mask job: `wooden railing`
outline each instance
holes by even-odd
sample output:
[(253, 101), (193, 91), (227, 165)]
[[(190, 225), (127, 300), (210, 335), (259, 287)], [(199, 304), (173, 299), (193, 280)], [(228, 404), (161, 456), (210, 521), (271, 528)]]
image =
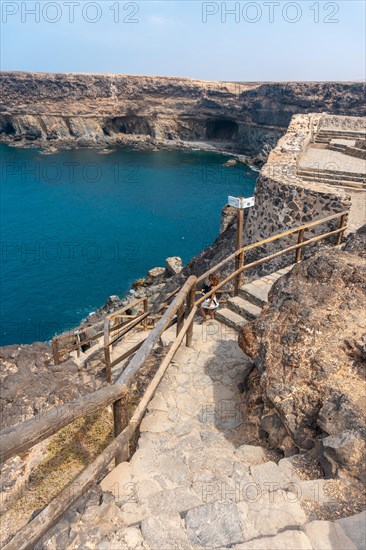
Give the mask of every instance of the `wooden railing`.
[[(150, 333), (114, 385), (107, 386), (93, 393), (69, 403), (53, 409), (45, 414), (40, 414), (16, 426), (3, 430), (0, 434), (0, 461), (3, 462), (28, 450), (37, 443), (41, 442), (78, 418), (88, 415), (113, 403), (115, 439), (77, 478), (5, 546), (3, 550), (21, 550), (30, 549), (58, 520), (73, 503), (94, 483), (99, 480), (110, 462), (115, 458), (117, 464), (128, 458), (128, 445), (143, 417), (150, 401), (167, 368), (185, 337), (188, 347), (192, 342), (193, 321), (197, 309), (194, 303), (196, 284), (196, 277), (190, 276), (162, 317)], [(177, 322), (177, 335), (168, 352), (162, 361), (154, 377), (147, 388), (131, 419), (128, 419), (126, 402), (129, 389), (136, 375), (149, 357), (164, 331), (170, 326), (176, 316)]]
[[(263, 264), (288, 253), (294, 252), (294, 263), (301, 261), (303, 248), (323, 239), (333, 236), (337, 236), (335, 244), (339, 245), (347, 227), (347, 222), (348, 212), (344, 211), (339, 213), (320, 219), (286, 231), (250, 245), (245, 246), (235, 251), (218, 264), (208, 270), (197, 279), (197, 284), (199, 284), (208, 278), (210, 274), (215, 273), (224, 267), (230, 262), (235, 261), (235, 270), (217, 285), (216, 290), (217, 292), (233, 280), (235, 281), (235, 294), (237, 295), (243, 283), (242, 274), (245, 271)], [(297, 234), (297, 244), (285, 247), (276, 252), (263, 257), (258, 260), (245, 264), (245, 254), (249, 251), (280, 240)], [(338, 229), (328, 231), (305, 240), (305, 231), (312, 229), (322, 224), (331, 222), (338, 219), (340, 220)], [(199, 298), (195, 303), (198, 306), (216, 291), (212, 290)]]
[[(100, 338), (105, 337), (105, 319), (99, 322), (80, 330), (73, 331), (67, 334), (63, 334), (56, 336), (52, 339), (52, 351), (55, 364), (60, 364), (66, 355), (73, 351), (77, 351), (78, 358), (83, 347), (97, 343)], [(143, 297), (134, 301), (108, 316), (109, 320), (109, 336), (113, 336), (113, 340), (118, 340), (121, 332), (125, 335), (142, 321), (145, 323), (148, 315), (147, 297)], [(134, 309), (139, 306), (143, 306), (143, 310), (133, 315), (126, 314), (129, 309)], [(147, 315), (142, 317), (143, 313)]]
[[(147, 330), (147, 319), (150, 313), (148, 309), (148, 301), (146, 296), (105, 317), (103, 333), (104, 339), (104, 350), (106, 370), (106, 378), (107, 382), (111, 382), (111, 369), (139, 349), (143, 342), (140, 342), (112, 361), (112, 351), (115, 344), (121, 341), (121, 339), (133, 329), (137, 327)], [(135, 315), (127, 315), (126, 311), (142, 304), (143, 310)]]
[[(339, 244), (346, 228), (347, 212), (341, 212), (284, 232), (235, 251), (222, 261), (197, 278), (191, 275), (182, 287), (173, 292), (169, 297), (172, 301), (145, 340), (139, 344), (132, 359), (114, 384), (104, 387), (93, 393), (38, 415), (13, 427), (7, 428), (0, 433), (0, 462), (4, 462), (12, 457), (23, 453), (77, 419), (91, 414), (113, 404), (114, 426), (115, 438), (89, 466), (6, 545), (3, 550), (21, 550), (30, 549), (61, 517), (74, 502), (94, 483), (100, 480), (107, 467), (114, 458), (117, 464), (129, 458), (128, 446), (142, 419), (149, 403), (168, 366), (185, 337), (187, 346), (192, 346), (193, 322), (199, 305), (214, 292), (213, 290), (196, 300), (197, 284), (236, 259), (234, 271), (217, 285), (216, 291), (235, 279), (236, 283), (235, 288), (240, 288), (242, 273), (246, 270), (262, 264), (287, 253), (295, 253), (295, 263), (300, 261), (302, 248), (333, 235), (337, 237), (335, 244)], [(130, 419), (127, 408), (129, 389), (135, 377), (150, 355), (165, 330), (176, 322), (176, 337)], [(126, 323), (120, 322), (127, 308), (118, 311), (106, 318), (104, 329), (104, 349), (110, 350), (114, 343), (121, 338), (134, 323), (145, 323), (147, 318), (147, 302), (142, 299), (144, 309), (143, 313)], [(245, 265), (245, 253), (251, 250), (297, 234), (297, 243), (284, 248)], [(340, 218), (339, 228), (305, 239), (305, 232), (325, 223), (329, 223)], [(110, 355), (107, 373), (123, 359), (123, 355), (112, 362)]]

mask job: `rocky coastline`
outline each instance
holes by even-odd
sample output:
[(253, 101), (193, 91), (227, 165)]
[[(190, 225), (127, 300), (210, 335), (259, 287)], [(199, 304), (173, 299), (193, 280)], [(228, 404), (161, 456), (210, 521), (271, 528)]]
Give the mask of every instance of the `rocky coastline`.
[(122, 75), (64, 74), (1, 72), (2, 101), (0, 107), (0, 141), (17, 146), (37, 146), (52, 151), (60, 147), (90, 147), (102, 149), (115, 146), (135, 147), (139, 149), (201, 147), (235, 153), (264, 160), (286, 129), (293, 115), (310, 112), (328, 112), (334, 114), (361, 116), (365, 114), (363, 100), (365, 89), (364, 83), (310, 82), (256, 83), (202, 81), (182, 78)]
[[(328, 111), (337, 114), (364, 115), (362, 98), (365, 87), (362, 83), (321, 83), (247, 84), (238, 89), (237, 83), (204, 83), (187, 79), (101, 75), (41, 75), (22, 73), (1, 73), (0, 82), (4, 87), (3, 102), (0, 106), (0, 141), (16, 147), (40, 147), (49, 155), (61, 148), (94, 147), (106, 155), (114, 146), (144, 149), (171, 148), (200, 148), (233, 156), (232, 162), (245, 162), (259, 168), (267, 160), (259, 175), (256, 190), (256, 203), (244, 227), (245, 242), (249, 243), (320, 216), (322, 212), (337, 213), (349, 208), (349, 196), (342, 190), (306, 184), (296, 175), (281, 171), (277, 176), (275, 167), (294, 167), (316, 116), (299, 113)], [(359, 511), (362, 490), (359, 485), (366, 480), (363, 463), (365, 430), (363, 393), (364, 387), (365, 332), (363, 311), (365, 295), (365, 227), (350, 237), (337, 255), (324, 244), (315, 256), (307, 258), (273, 286), (269, 306), (258, 319), (245, 325), (238, 342), (252, 362), (240, 385), (246, 410), (257, 436), (275, 453), (296, 463), (296, 456), (309, 457), (324, 477), (340, 479), (355, 489), (357, 505), (353, 512)], [(2, 393), (0, 402), (2, 427), (6, 428), (102, 387), (105, 378), (103, 358), (97, 355), (86, 364), (78, 364), (71, 355), (62, 365), (54, 365), (49, 342), (29, 345), (14, 345), (0, 348)], [(103, 306), (88, 316), (75, 330), (83, 330), (102, 321), (104, 316), (147, 295), (151, 308), (156, 307), (191, 274), (199, 275), (233, 251), (236, 227), (234, 213), (225, 207), (221, 220), (221, 232), (216, 241), (183, 267), (180, 257), (167, 258), (164, 266), (151, 268), (145, 276), (135, 282), (126, 297), (111, 296)], [(9, 506), (23, 484), (30, 482), (30, 466), (39, 463), (45, 448), (37, 445), (28, 455), (13, 458), (3, 469), (2, 489), (5, 495), (3, 509)], [(109, 505), (109, 497), (98, 490), (91, 498)], [(282, 264), (272, 264), (267, 269), (277, 268)], [(264, 273), (261, 267), (253, 276)]]

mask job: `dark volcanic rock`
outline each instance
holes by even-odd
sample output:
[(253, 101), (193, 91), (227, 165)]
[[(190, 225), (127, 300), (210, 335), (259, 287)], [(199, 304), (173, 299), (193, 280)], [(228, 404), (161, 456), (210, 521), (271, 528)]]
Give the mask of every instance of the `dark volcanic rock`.
[(353, 475), (364, 483), (366, 482), (366, 466), (365, 462), (366, 442), (366, 430), (362, 428), (361, 429), (352, 431), (345, 431), (338, 435), (331, 436), (319, 441), (318, 448), (319, 456), (325, 472), (328, 477), (335, 476), (343, 469), (350, 471)]
[(317, 441), (321, 460), (327, 473), (335, 474), (344, 473), (364, 480), (361, 457), (365, 448), (361, 442), (366, 424), (364, 338), (366, 327), (365, 305), (366, 301), (366, 266), (363, 255), (366, 234), (363, 228), (353, 237), (348, 239), (343, 251), (327, 248), (296, 266), (290, 274), (278, 280), (271, 291), (269, 307), (257, 320), (244, 326), (239, 338), (239, 345), (256, 363), (247, 383), (248, 391), (245, 397), (248, 413), (255, 410), (258, 399), (262, 399), (264, 403), (263, 411), (258, 419), (258, 429), (264, 430), (272, 444), (287, 453), (293, 443), (301, 450), (311, 449)]

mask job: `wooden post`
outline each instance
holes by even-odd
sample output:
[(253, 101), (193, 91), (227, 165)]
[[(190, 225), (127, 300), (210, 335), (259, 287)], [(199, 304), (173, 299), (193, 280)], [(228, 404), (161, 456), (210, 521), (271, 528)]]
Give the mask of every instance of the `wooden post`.
[[(114, 425), (114, 434), (116, 438), (127, 426), (129, 422), (128, 407), (128, 393), (125, 398), (117, 400), (113, 405)], [(129, 443), (127, 442), (121, 449), (117, 454), (115, 458), (115, 466), (129, 459)]]
[[(341, 217), (339, 229), (340, 227), (340, 229), (346, 226), (348, 214), (343, 214)], [(336, 245), (340, 245), (344, 234), (344, 231), (343, 231), (339, 233), (337, 237)]]
[(80, 355), (80, 347), (81, 349), (80, 342), (80, 334), (77, 332), (75, 336), (75, 344), (79, 346), (78, 348), (77, 346), (77, 356), (79, 359)]
[(54, 362), (55, 365), (59, 365), (60, 363), (60, 361), (58, 349), (58, 342), (57, 337), (56, 337), (52, 339), (52, 347)]
[[(196, 282), (192, 287), (187, 297), (187, 318), (195, 305), (196, 293)], [(192, 319), (192, 322), (189, 327), (186, 334), (186, 346), (188, 347), (192, 347), (193, 332), (193, 328), (194, 322)]]
[(106, 373), (106, 380), (109, 384), (111, 381), (111, 359), (109, 341), (110, 343), (110, 328), (109, 319), (107, 316), (104, 321), (104, 351), (105, 355)]
[(185, 314), (184, 307), (184, 301), (177, 311), (177, 318), (176, 335), (178, 335), (182, 328), (184, 323), (184, 312)]
[[(240, 250), (243, 246), (243, 238), (244, 216), (244, 209), (238, 207), (237, 212), (237, 222), (236, 245), (236, 250)], [(242, 285), (243, 279), (243, 274), (241, 273), (236, 276), (235, 281), (235, 296), (237, 296)], [(240, 268), (244, 260), (244, 254), (242, 253), (237, 255), (235, 259), (235, 271)]]
[[(302, 247), (296, 249), (295, 258), (295, 263), (297, 263), (301, 261), (302, 253)], [(302, 229), (299, 231), (298, 238), (298, 244), (303, 243), (304, 237), (304, 229)]]
[[(145, 314), (148, 310), (148, 301), (147, 297), (146, 297), (143, 302), (143, 310)], [(145, 330), (147, 330), (148, 323), (147, 321), (147, 317), (146, 317), (143, 322), (144, 331)]]

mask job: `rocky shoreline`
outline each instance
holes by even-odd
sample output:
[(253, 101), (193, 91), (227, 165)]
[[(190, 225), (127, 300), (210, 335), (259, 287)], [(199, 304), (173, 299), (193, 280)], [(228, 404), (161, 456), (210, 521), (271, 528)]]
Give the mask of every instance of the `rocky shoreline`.
[[(318, 255), (299, 264), (290, 275), (280, 279), (271, 292), (269, 306), (257, 320), (245, 326), (238, 343), (249, 357), (250, 367), (235, 388), (246, 391), (241, 400), (258, 435), (273, 451), (285, 457), (285, 464), (308, 459), (325, 477), (338, 478), (356, 490), (355, 509), (346, 509), (347, 515), (365, 507), (359, 484), (366, 479), (361, 459), (365, 450), (362, 439), (365, 434), (363, 391), (365, 350), (363, 311), (365, 295), (365, 274), (364, 259), (365, 233), (364, 229), (348, 240), (342, 251), (320, 247)], [(204, 83), (180, 79), (86, 75), (37, 75), (5, 73), (0, 77), (4, 84), (4, 105), (0, 110), (0, 140), (17, 147), (40, 147), (49, 155), (65, 147), (92, 147), (107, 155), (114, 146), (151, 150), (158, 148), (204, 148), (232, 156), (232, 160), (260, 166), (294, 114), (311, 110), (361, 115), (365, 110), (360, 99), (365, 86), (354, 83), (292, 83), (285, 85), (245, 85), (238, 94), (233, 85), (210, 91)], [(350, 205), (346, 192), (305, 183), (296, 174), (281, 168), (295, 167), (312, 125), (312, 115), (297, 115), (259, 175), (256, 192), (257, 202), (246, 222), (243, 235), (247, 244), (324, 215), (342, 212)], [(99, 388), (105, 383), (103, 357), (96, 354), (88, 363), (79, 364), (70, 357), (60, 365), (54, 364), (49, 343), (36, 343), (29, 345), (16, 345), (0, 348), (2, 393), (0, 402), (3, 427), (11, 426)], [(234, 216), (226, 209), (222, 218), (222, 231), (217, 240), (184, 266), (178, 257), (168, 258), (165, 266), (152, 268), (145, 277), (136, 281), (126, 297), (110, 296), (106, 303), (74, 329), (81, 330), (101, 322), (104, 316), (146, 294), (152, 307), (164, 300), (165, 296), (180, 286), (189, 274), (199, 275), (233, 251), (236, 230)], [(11, 459), (3, 469), (2, 488), (10, 502), (22, 482), (28, 483), (30, 465), (40, 461), (45, 449), (37, 446), (29, 454)], [(91, 496), (103, 516), (106, 506), (113, 515), (116, 511), (111, 499), (98, 491)], [(75, 518), (71, 510), (63, 522), (61, 546), (68, 538)], [(85, 500), (81, 508), (87, 527), (95, 521), (95, 508), (88, 512)], [(306, 472), (306, 465), (300, 463), (300, 469)], [(211, 143), (203, 141), (209, 134)]]
[(42, 154), (47, 155), (51, 155), (63, 150), (88, 149), (94, 149), (98, 154), (107, 155), (117, 150), (122, 150), (127, 149), (137, 151), (158, 151), (162, 150), (171, 151), (195, 151), (210, 152), (225, 156), (230, 156), (237, 162), (223, 165), (230, 166), (238, 162), (248, 165), (252, 169), (257, 170), (263, 166), (271, 149), (267, 148), (256, 155), (243, 155), (238, 148), (221, 142), (213, 143), (202, 141), (186, 141), (178, 139), (168, 140), (159, 139), (141, 135), (125, 136), (122, 138), (117, 138), (112, 141), (104, 143), (89, 141), (61, 140), (51, 143), (44, 139), (37, 139), (33, 141), (22, 139), (17, 140), (11, 137), (6, 137), (0, 134), (0, 142), (14, 148), (31, 149), (40, 149)]

